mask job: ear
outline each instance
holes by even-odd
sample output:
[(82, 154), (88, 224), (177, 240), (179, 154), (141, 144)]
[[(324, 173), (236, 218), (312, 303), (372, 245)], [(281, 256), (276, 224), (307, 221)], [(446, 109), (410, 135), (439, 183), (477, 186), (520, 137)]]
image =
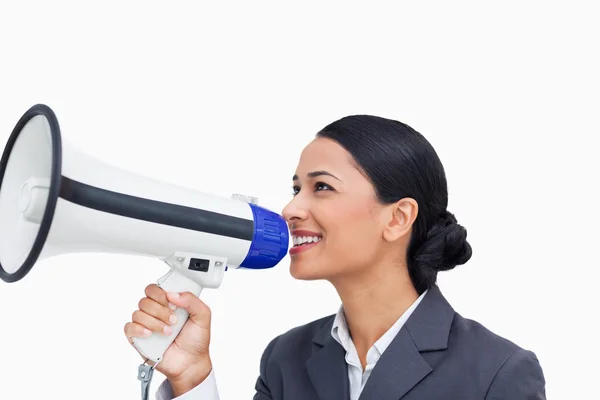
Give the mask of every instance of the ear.
[(396, 241), (400, 238), (409, 234), (418, 214), (418, 204), (413, 198), (404, 198), (393, 204), (390, 204), (391, 215), (383, 232), (384, 239), (390, 242)]

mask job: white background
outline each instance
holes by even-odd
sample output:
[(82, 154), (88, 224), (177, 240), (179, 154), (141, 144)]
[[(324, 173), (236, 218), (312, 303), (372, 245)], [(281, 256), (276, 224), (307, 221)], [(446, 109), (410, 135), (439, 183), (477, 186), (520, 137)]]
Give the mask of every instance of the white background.
[[(214, 194), (244, 193), (259, 197), (262, 205), (280, 211), (291, 197), (291, 181), (300, 151), (323, 125), (352, 113), (369, 113), (401, 120), (423, 133), (434, 145), (446, 167), (450, 193), (450, 209), (467, 229), (475, 253), (468, 264), (438, 277), (441, 288), (457, 311), (538, 354), (546, 375), (548, 399), (589, 399), (597, 395), (598, 363), (598, 244), (598, 154), (600, 76), (598, 12), (591, 1), (415, 2), (326, 3), (322, 2), (221, 2), (216, 6), (200, 6), (193, 2), (122, 1), (118, 2), (4, 1), (0, 7), (0, 135), (5, 142), (18, 118), (34, 103), (46, 103), (57, 113), (63, 135), (88, 153), (125, 169)], [(166, 265), (155, 259), (98, 254), (65, 256), (40, 262), (24, 280), (14, 284), (0, 283), (0, 399), (135, 399), (140, 397), (136, 373), (140, 359), (122, 332), (146, 286), (166, 272)], [(338, 310), (338, 296), (326, 282), (296, 282), (289, 276), (287, 256), (275, 270), (254, 273), (230, 272), (219, 290), (202, 294), (214, 311), (212, 353), (222, 399), (251, 399), (262, 350), (274, 335)], [(152, 392), (164, 378), (156, 373)]]

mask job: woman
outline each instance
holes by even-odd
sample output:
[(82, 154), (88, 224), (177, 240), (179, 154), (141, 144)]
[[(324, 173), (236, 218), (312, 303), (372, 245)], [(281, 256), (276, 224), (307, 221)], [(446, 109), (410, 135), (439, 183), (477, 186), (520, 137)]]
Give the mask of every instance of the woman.
[[(254, 400), (359, 399), (363, 400), (486, 399), (545, 399), (545, 379), (536, 355), (498, 336), (476, 322), (463, 318), (447, 303), (436, 284), (437, 273), (465, 263), (471, 256), (471, 248), (466, 239), (466, 231), (447, 209), (448, 195), (444, 169), (434, 149), (424, 137), (404, 123), (373, 116), (350, 116), (335, 122), (323, 129), (303, 151), (294, 178), (294, 197), (282, 212), (294, 238), (294, 246), (290, 251), (292, 277), (305, 280), (326, 279), (334, 286), (343, 304), (338, 313), (295, 328), (273, 339), (263, 353)], [(172, 307), (186, 307), (191, 317), (156, 368), (168, 378), (158, 390), (158, 399), (218, 399), (209, 351), (211, 311), (200, 299), (188, 293), (166, 293), (155, 285), (149, 285), (137, 311), (125, 328), (127, 339), (168, 329)]]

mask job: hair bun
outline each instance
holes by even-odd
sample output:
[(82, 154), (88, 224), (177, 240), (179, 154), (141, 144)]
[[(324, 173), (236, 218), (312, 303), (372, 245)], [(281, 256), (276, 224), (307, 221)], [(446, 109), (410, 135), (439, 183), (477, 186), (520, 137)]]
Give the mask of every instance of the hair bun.
[(427, 235), (423, 243), (417, 251), (414, 258), (414, 263), (416, 267), (431, 271), (443, 271), (450, 270), (465, 263), (471, 258), (472, 250), (470, 245), (467, 240), (467, 230), (457, 222), (456, 216), (446, 210), (438, 219), (427, 233)]

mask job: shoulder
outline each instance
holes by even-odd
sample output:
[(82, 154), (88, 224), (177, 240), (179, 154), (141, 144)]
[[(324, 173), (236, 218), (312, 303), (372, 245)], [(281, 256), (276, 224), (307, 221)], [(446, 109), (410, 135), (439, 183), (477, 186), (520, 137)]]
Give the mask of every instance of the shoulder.
[(493, 354), (500, 358), (507, 357), (513, 353), (523, 349), (520, 346), (507, 338), (489, 329), (478, 321), (462, 317), (459, 313), (455, 313), (454, 320), (450, 332), (449, 341), (449, 345), (453, 344), (459, 346), (468, 345), (475, 352), (482, 354), (484, 349), (489, 353)]
[[(477, 321), (465, 318), (456, 313), (449, 336), (448, 350), (453, 354), (468, 359), (469, 367), (488, 377), (488, 393), (486, 399), (524, 398), (539, 399), (545, 399), (545, 380), (541, 365), (535, 353), (492, 331)], [(532, 397), (523, 397), (525, 393)]]

